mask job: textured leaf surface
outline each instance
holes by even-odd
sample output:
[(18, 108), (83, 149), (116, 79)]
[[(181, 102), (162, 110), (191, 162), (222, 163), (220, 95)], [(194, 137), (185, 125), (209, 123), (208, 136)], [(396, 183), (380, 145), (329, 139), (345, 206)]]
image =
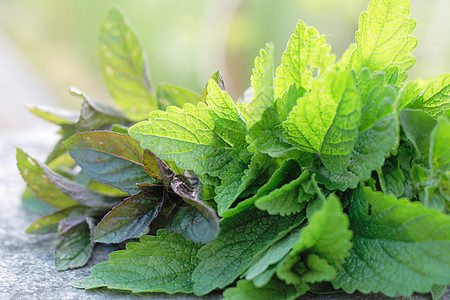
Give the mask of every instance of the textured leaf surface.
[(348, 228), (349, 224), (348, 218), (346, 214), (342, 212), (342, 207), (338, 198), (334, 195), (330, 195), (326, 200), (321, 209), (314, 213), (307, 224), (300, 232), (300, 238), (294, 246), (292, 251), (282, 265), (277, 270), (277, 274), (279, 278), (284, 280), (288, 283), (317, 282), (333, 279), (336, 273), (334, 268), (339, 266), (349, 254), (352, 245), (350, 241), (352, 233)]
[(243, 148), (247, 145), (245, 140), (246, 128), (245, 121), (231, 98), (218, 84), (214, 79), (209, 79), (206, 89), (207, 90), (206, 101), (208, 105), (208, 111), (213, 118), (214, 122), (214, 129), (223, 140), (230, 144), (235, 148)]
[(264, 171), (268, 168), (272, 161), (270, 156), (263, 154), (257, 153), (252, 156), (251, 161), (247, 168), (244, 172), (244, 176), (242, 176), (240, 185), (238, 189), (238, 193), (240, 194), (244, 191), (255, 182)]
[(417, 81), (411, 81), (406, 84), (400, 89), (399, 93), (400, 97), (398, 110), (400, 111), (406, 107), (412, 102), (419, 97), (421, 90), (421, 85), (423, 82), (419, 80), (415, 80)]
[(289, 141), (293, 143), (297, 148), (307, 152), (319, 152), (324, 163), (331, 171), (342, 171), (348, 164), (348, 159), (357, 138), (360, 120), (360, 101), (353, 78), (346, 72), (328, 73), (322, 78), (312, 81), (312, 91), (297, 100), (297, 104), (290, 113), (288, 119), (283, 124), (286, 130), (285, 134)]
[(149, 121), (138, 123), (130, 128), (129, 132), (131, 136), (141, 142), (141, 146), (145, 149), (149, 149), (162, 159), (176, 162), (179, 167), (185, 169), (193, 170), (198, 174), (203, 174), (207, 173), (213, 176), (219, 176), (223, 171), (223, 167), (228, 164), (231, 160), (232, 145), (223, 140), (214, 130), (214, 119), (209, 113), (205, 104), (200, 101), (197, 106), (190, 104), (185, 104), (183, 109), (175, 107), (168, 107), (166, 112), (158, 111), (151, 112), (149, 116)]
[(397, 90), (391, 85), (386, 83), (384, 73), (380, 72), (370, 72), (368, 68), (364, 68), (357, 76), (357, 87), (361, 97), (361, 103), (362, 107), (361, 112), (361, 120), (359, 128), (359, 133), (363, 132), (373, 126), (376, 121), (392, 113), (393, 111), (393, 103), (397, 96)]
[(361, 99), (363, 102), (361, 121), (359, 128), (360, 132), (357, 138), (353, 149), (350, 154), (348, 167), (346, 171), (336, 172), (326, 168), (312, 169), (317, 175), (317, 181), (326, 186), (329, 190), (338, 189), (344, 191), (348, 188), (356, 188), (358, 181), (364, 181), (370, 178), (372, 172), (383, 165), (386, 154), (388, 153), (398, 145), (399, 135), (399, 124), (398, 119), (393, 109), (394, 101), (396, 97), (396, 91), (390, 86), (385, 84), (381, 73), (371, 74), (366, 68), (358, 75), (358, 88), (361, 94)]
[(69, 215), (61, 220), (58, 224), (57, 236), (67, 236), (73, 232), (80, 224), (85, 223), (86, 223), (88, 219), (87, 218), (88, 213), (87, 213), (85, 208), (83, 207), (78, 208), (80, 209), (75, 209), (71, 211)]
[[(281, 131), (277, 132), (275, 127), (280, 127), (281, 123), (277, 113), (277, 108), (274, 95), (273, 62), (273, 52), (272, 47), (269, 43), (265, 49), (260, 50), (260, 57), (255, 58), (255, 66), (253, 70), (252, 81), (252, 86), (253, 94), (252, 101), (246, 111), (247, 121), (247, 140), (257, 152), (267, 154), (273, 157), (292, 156), (297, 152), (292, 146), (285, 141)], [(296, 98), (291, 91), (283, 101), (290, 101), (296, 103)], [(283, 107), (284, 111), (291, 108), (285, 107), (284, 103), (280, 103), (278, 107)], [(292, 90), (298, 91), (293, 83)]]
[(105, 18), (102, 25), (100, 35), (99, 55), (104, 78), (110, 92), (115, 101), (124, 111), (127, 117), (135, 121), (139, 121), (145, 119), (150, 111), (158, 108), (157, 98), (151, 92), (149, 73), (146, 55), (142, 49), (138, 39), (128, 25), (124, 17), (117, 9), (113, 8), (109, 12)]
[(42, 168), (37, 161), (18, 148), (17, 149), (17, 164), (22, 176), (27, 183), (29, 188), (34, 191), (37, 196), (47, 203), (58, 208), (65, 208), (79, 204), (67, 196), (56, 186), (44, 172)]
[(265, 48), (260, 50), (260, 56), (255, 59), (252, 77), (251, 78), (251, 83), (253, 91), (253, 99), (247, 111), (247, 128), (250, 129), (257, 121), (261, 120), (264, 111), (273, 105), (275, 99), (274, 96), (273, 59), (273, 45), (267, 44)]
[(106, 214), (98, 225), (94, 237), (96, 242), (109, 243), (119, 243), (125, 240), (132, 238), (146, 228), (150, 224), (153, 219), (157, 217), (162, 207), (163, 201), (162, 190), (160, 195), (152, 195), (142, 192), (132, 196), (126, 199)]
[(288, 90), (284, 93), (282, 97), (278, 98), (275, 101), (276, 111), (280, 122), (284, 121), (288, 118), (289, 114), (293, 108), (294, 107), (295, 107), (297, 103), (297, 99), (301, 97), (305, 93), (305, 89), (301, 87), (299, 89), (296, 84), (291, 84), (291, 85)]
[(285, 52), (283, 53), (281, 65), (276, 69), (275, 88), (275, 94), (276, 98), (282, 97), (283, 93), (288, 89), (291, 84), (295, 84), (298, 88), (302, 87), (306, 90), (311, 89), (311, 79), (326, 72), (328, 68), (334, 64), (335, 56), (329, 54), (331, 47), (325, 42), (325, 36), (319, 34), (317, 30), (313, 27), (308, 27), (303, 21), (299, 20), (294, 33), (290, 38)]
[(94, 245), (92, 241), (93, 223), (85, 221), (73, 228), (64, 236), (62, 240), (57, 246), (55, 250), (55, 264), (58, 270), (64, 270), (78, 268), (84, 266), (88, 261), (91, 256)]
[(274, 300), (291, 300), (295, 299), (306, 292), (306, 290), (297, 290), (295, 286), (291, 285), (287, 285), (283, 282), (277, 279), (274, 279), (266, 285), (262, 287), (257, 287), (251, 282), (244, 280), (238, 281), (236, 287), (232, 288), (228, 288), (223, 294), (225, 300), (245, 300), (249, 299)]
[[(281, 261), (291, 250), (298, 241), (300, 237), (300, 229), (295, 229), (292, 231), (282, 239), (278, 241), (274, 244), (262, 254), (260, 255), (246, 272), (244, 277), (248, 280), (254, 280), (259, 275), (266, 271), (272, 265), (274, 265)], [(255, 283), (255, 285), (259, 287), (259, 285)], [(273, 270), (273, 274), (276, 272)]]
[(379, 174), (379, 183), (383, 192), (386, 194), (392, 194), (397, 197), (399, 197), (403, 195), (405, 180), (403, 172), (400, 168), (398, 160), (394, 157), (386, 160)]
[(53, 171), (44, 165), (40, 165), (43, 172), (48, 179), (65, 195), (79, 204), (91, 207), (106, 208), (110, 208), (116, 204), (120, 201), (121, 197), (111, 197), (100, 194), (94, 191), (90, 190), (86, 188), (82, 185), (63, 176)]
[(187, 184), (186, 181), (177, 176), (171, 181), (171, 188), (178, 196), (182, 197), (184, 202), (192, 206), (198, 212), (194, 212), (191, 208), (183, 211), (181, 207), (171, 222), (170, 226), (173, 231), (179, 232), (192, 241), (206, 243), (210, 242), (216, 238), (220, 230), (219, 223), (219, 219), (214, 209), (197, 197), (198, 190)]
[(194, 283), (194, 293), (198, 295), (204, 295), (217, 288), (223, 288), (231, 283), (248, 268), (257, 254), (264, 250), (272, 243), (281, 238), (290, 231), (290, 226), (297, 226), (304, 218), (304, 216), (295, 215), (286, 217), (272, 216), (263, 211), (253, 209), (253, 210), (236, 215), (232, 218), (226, 219), (221, 223), (221, 230), (216, 240), (202, 247), (198, 254), (200, 261), (192, 276)]
[(356, 34), (356, 49), (352, 53), (349, 66), (359, 72), (362, 68), (367, 67), (372, 71), (381, 71), (398, 68), (398, 83), (403, 82), (407, 77), (405, 72), (415, 64), (415, 58), (411, 55), (417, 44), (417, 39), (411, 35), (416, 25), (415, 20), (409, 17), (410, 9), (410, 5), (408, 0), (373, 0), (370, 3), (367, 11), (362, 13), (359, 20), (359, 29)]
[[(357, 183), (352, 174), (356, 175), (361, 182), (369, 179), (372, 171), (382, 166), (386, 155), (390, 150), (394, 148), (398, 141), (399, 132), (398, 131), (398, 119), (393, 115), (389, 115), (379, 120), (369, 129), (359, 135), (353, 151), (351, 155), (348, 170), (352, 175), (346, 174), (350, 176), (345, 180), (349, 183), (348, 187), (355, 188)], [(334, 176), (339, 176), (342, 174), (333, 174), (331, 178)], [(329, 187), (325, 181), (325, 184), (328, 189)], [(319, 183), (319, 177), (317, 177), (318, 181)]]
[(379, 120), (370, 128), (359, 135), (352, 153), (350, 159), (348, 170), (359, 177), (361, 181), (367, 180), (370, 176), (371, 172), (383, 164), (386, 154), (397, 145), (399, 136), (399, 124), (396, 116), (392, 114)]
[(365, 293), (374, 292), (381, 292), (390, 297), (398, 295), (410, 296), (414, 292), (427, 293), (433, 285), (449, 285), (450, 279), (450, 217), (431, 209), (426, 208), (418, 202), (411, 202), (407, 199), (397, 199), (392, 196), (384, 196), (379, 192), (374, 192), (367, 188), (354, 192), (350, 205), (349, 216), (354, 236), (352, 240), (354, 245), (344, 265), (339, 269), (337, 277), (333, 282), (334, 288), (341, 288), (349, 294), (357, 290)]
[(409, 108), (420, 109), (426, 112), (435, 117), (442, 115), (449, 116), (450, 104), (450, 73), (447, 73), (435, 78), (427, 81), (426, 87), (414, 101), (407, 106)]
[(233, 101), (220, 87), (213, 78), (209, 80), (207, 87), (206, 99), (208, 106), (201, 101), (195, 106), (187, 103), (182, 109), (175, 107), (168, 107), (166, 112), (154, 111), (149, 116), (149, 121), (139, 123), (130, 128), (130, 135), (141, 142), (141, 146), (145, 149), (149, 149), (162, 159), (173, 161), (181, 168), (191, 170), (200, 175), (207, 175), (221, 178), (221, 185), (215, 189), (217, 196), (215, 200), (219, 206), (219, 214), (223, 213), (239, 195), (239, 188), (246, 164), (234, 159), (245, 151), (246, 144), (245, 137), (246, 132), (245, 123)]
[(155, 184), (156, 180), (148, 176), (143, 166), (144, 150), (139, 146), (139, 142), (133, 139), (128, 135), (121, 134), (110, 131), (79, 132), (64, 143), (72, 157), (83, 170), (85, 174), (97, 181), (119, 189), (132, 195), (140, 191), (135, 184), (145, 182)]
[(254, 206), (255, 201), (264, 196), (268, 195), (273, 190), (279, 188), (285, 184), (290, 182), (299, 176), (301, 172), (301, 168), (297, 161), (292, 159), (293, 160), (285, 160), (281, 166), (276, 170), (272, 176), (257, 192), (254, 196), (244, 200), (237, 204), (237, 206), (223, 213), (223, 217), (227, 218), (235, 215), (238, 213), (251, 208)]
[(315, 173), (317, 182), (324, 185), (327, 189), (331, 190), (335, 190), (337, 189), (343, 191), (347, 190), (349, 188), (356, 188), (359, 182), (358, 176), (349, 171), (337, 173), (331, 171), (324, 167), (311, 167), (310, 170)]
[(201, 245), (199, 245), (187, 240), (177, 233), (169, 233), (164, 230), (159, 230), (157, 236), (152, 236), (146, 235), (141, 238), (141, 243), (128, 243), (125, 250), (113, 252), (109, 257), (110, 261), (104, 262), (92, 267), (90, 276), (77, 282), (72, 282), (71, 285), (75, 287), (89, 289), (101, 287), (106, 287), (114, 289), (127, 290), (134, 292), (149, 292), (188, 293), (192, 292), (193, 283), (191, 279), (192, 272), (198, 263), (197, 252)]
[(189, 206), (185, 207), (179, 207), (167, 224), (167, 230), (170, 232), (176, 232), (181, 234), (187, 239), (197, 243), (205, 244), (210, 242), (214, 240), (217, 236), (219, 232), (219, 226), (218, 222), (214, 219), (208, 219), (199, 211), (194, 207)]
[(278, 188), (273, 190), (267, 195), (258, 198), (255, 202), (255, 206), (260, 209), (265, 210), (271, 215), (278, 214), (283, 216), (298, 213), (306, 207), (306, 202), (310, 200), (313, 196), (306, 193), (302, 187), (302, 183), (310, 177), (310, 173), (306, 171), (303, 173), (296, 179)]

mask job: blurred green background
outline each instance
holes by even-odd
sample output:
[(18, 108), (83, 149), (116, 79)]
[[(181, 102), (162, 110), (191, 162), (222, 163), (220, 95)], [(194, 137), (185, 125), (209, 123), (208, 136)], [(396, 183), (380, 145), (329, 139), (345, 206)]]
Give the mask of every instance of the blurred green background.
[[(68, 94), (68, 86), (74, 86), (97, 98), (110, 102), (110, 98), (102, 78), (97, 53), (97, 41), (100, 25), (108, 9), (114, 6), (120, 7), (126, 14), (132, 27), (141, 39), (148, 56), (153, 83), (166, 82), (201, 91), (211, 74), (220, 68), (230, 93), (235, 100), (249, 85), (253, 60), (265, 43), (271, 41), (275, 46), (276, 64), (279, 64), (281, 55), (299, 18), (316, 27), (333, 47), (333, 51), (339, 57), (349, 44), (353, 42), (360, 12), (366, 9), (369, 0), (208, 0), (131, 0), (124, 1), (88, 0), (0, 0), (0, 34), (5, 36), (16, 45), (26, 56), (64, 107), (78, 108), (80, 103)], [(417, 60), (415, 68), (409, 74), (409, 79), (430, 77), (450, 70), (450, 0), (412, 0), (412, 15), (417, 21), (416, 35), (420, 41), (415, 53)]]

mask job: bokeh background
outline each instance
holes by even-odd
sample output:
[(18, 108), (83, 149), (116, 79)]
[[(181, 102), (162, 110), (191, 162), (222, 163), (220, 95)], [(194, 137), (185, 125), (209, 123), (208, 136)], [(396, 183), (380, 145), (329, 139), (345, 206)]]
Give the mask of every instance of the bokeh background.
[[(26, 128), (38, 121), (22, 107), (24, 103), (48, 104), (75, 109), (79, 108), (80, 100), (69, 95), (68, 88), (74, 86), (97, 98), (107, 102), (111, 100), (103, 80), (97, 55), (97, 42), (100, 25), (107, 11), (113, 6), (121, 8), (128, 17), (130, 24), (140, 38), (148, 56), (153, 83), (166, 82), (201, 91), (211, 74), (220, 68), (229, 92), (235, 100), (250, 85), (250, 76), (254, 58), (267, 41), (271, 41), (275, 46), (276, 65), (280, 63), (282, 53), (299, 18), (316, 28), (327, 38), (338, 58), (353, 40), (360, 12), (366, 9), (369, 0), (174, 0), (57, 0), (0, 0), (0, 131), (12, 128)], [(426, 78), (450, 71), (450, 0), (412, 0), (412, 15), (417, 21), (415, 35), (420, 40), (415, 53), (417, 62), (413, 70), (409, 72), (409, 79)]]

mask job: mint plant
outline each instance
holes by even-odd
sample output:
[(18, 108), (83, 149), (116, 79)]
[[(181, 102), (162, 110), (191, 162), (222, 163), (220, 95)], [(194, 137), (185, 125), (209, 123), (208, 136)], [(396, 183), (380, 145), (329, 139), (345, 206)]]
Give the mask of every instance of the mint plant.
[(406, 82), (407, 72), (415, 63), (413, 52), (417, 41), (412, 35), (416, 22), (409, 17), (410, 5), (407, 0), (371, 0), (367, 11), (361, 14), (355, 42), (337, 62), (323, 36), (300, 20), (276, 69), (273, 64), (273, 45), (267, 44), (256, 59), (251, 80), (251, 95), (242, 102), (234, 102), (226, 92), (223, 80), (218, 72), (212, 75), (201, 94), (164, 83), (152, 89), (145, 55), (137, 38), (117, 9), (112, 9), (103, 23), (100, 36), (100, 59), (106, 83), (120, 110), (97, 101), (74, 89), (73, 93), (84, 100), (80, 114), (37, 107), (30, 109), (37, 115), (60, 126), (61, 139), (43, 164), (17, 149), (18, 166), (29, 187), (25, 194), (28, 205), (38, 205), (42, 201), (54, 207), (50, 213), (30, 225), (28, 233), (55, 233), (62, 238), (55, 251), (57, 269), (63, 270), (81, 267), (87, 263), (95, 243), (126, 244), (125, 249), (112, 253), (109, 261), (93, 266), (91, 276), (70, 284), (74, 287), (88, 289), (103, 287), (140, 292), (190, 293), (201, 296), (222, 289), (225, 299), (296, 299), (307, 292), (318, 293), (345, 292), (382, 293), (389, 297), (431, 292), (437, 300), (450, 283), (450, 151), (450, 73), (429, 79)]

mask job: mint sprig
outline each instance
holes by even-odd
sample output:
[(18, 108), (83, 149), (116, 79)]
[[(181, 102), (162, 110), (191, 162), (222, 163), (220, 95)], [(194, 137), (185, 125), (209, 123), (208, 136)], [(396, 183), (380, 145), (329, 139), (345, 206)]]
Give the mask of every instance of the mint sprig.
[(277, 68), (273, 64), (273, 44), (267, 44), (256, 59), (245, 103), (233, 102), (218, 71), (212, 75), (201, 93), (166, 84), (157, 85), (155, 92), (151, 84), (144, 50), (120, 11), (113, 8), (103, 22), (100, 37), (100, 58), (106, 83), (120, 110), (102, 103), (75, 89), (71, 92), (83, 99), (81, 114), (39, 107), (29, 109), (35, 114), (60, 126), (61, 139), (43, 165), (18, 148), (17, 154), (18, 166), (29, 188), (24, 195), (24, 204), (42, 201), (54, 208), (31, 225), (27, 232), (35, 234), (55, 232), (61, 240), (56, 249), (56, 266), (62, 270), (81, 267), (88, 261), (95, 243), (126, 244), (125, 249), (111, 254), (110, 260), (93, 267), (91, 276), (70, 284), (87, 289), (102, 287), (140, 292), (192, 293), (200, 296), (223, 289), (225, 299), (294, 299), (306, 293), (355, 292), (380, 292), (390, 297), (418, 292), (440, 297), (450, 281), (450, 151), (450, 119), (449, 74), (405, 83), (407, 72), (414, 64), (413, 51), (418, 41), (412, 35), (416, 22), (409, 17), (410, 5), (407, 0), (372, 0), (367, 11), (361, 14), (355, 41), (337, 62), (323, 34), (299, 21)]

